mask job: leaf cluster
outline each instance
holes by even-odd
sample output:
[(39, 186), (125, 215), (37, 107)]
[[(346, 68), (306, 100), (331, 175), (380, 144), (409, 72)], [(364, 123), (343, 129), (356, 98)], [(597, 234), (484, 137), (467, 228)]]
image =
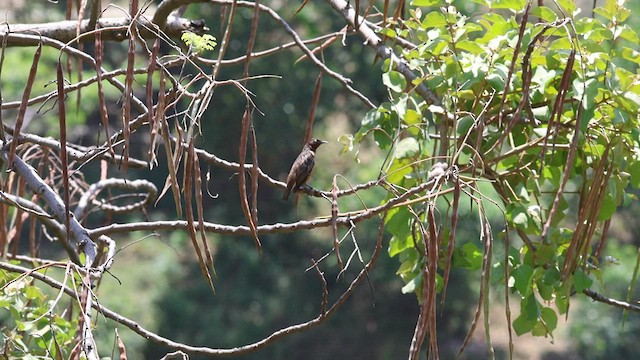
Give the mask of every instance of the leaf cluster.
[(73, 346), (77, 325), (77, 320), (70, 321), (52, 310), (56, 305), (56, 300), (43, 293), (41, 289), (35, 284), (33, 279), (10, 273), (4, 270), (0, 270), (0, 286), (2, 290), (0, 294), (0, 319), (2, 319), (2, 332), (4, 336), (4, 355), (13, 358), (69, 358), (68, 352)]
[[(397, 60), (384, 60), (382, 82), (387, 87), (390, 100), (367, 114), (352, 139), (355, 143), (370, 136), (388, 156), (379, 176), (387, 182), (390, 198), (422, 184), (434, 184), (426, 193), (417, 194), (389, 213), (385, 229), (393, 235), (388, 253), (400, 259), (398, 274), (406, 284), (402, 292), (414, 292), (422, 305), (429, 302), (428, 286), (436, 289), (444, 299), (451, 266), (481, 271), (483, 285), (491, 275), (507, 289), (506, 293), (519, 296), (521, 312), (511, 323), (517, 335), (552, 336), (559, 314), (566, 314), (571, 296), (590, 288), (598, 275), (610, 220), (619, 207), (637, 199), (629, 187), (640, 187), (640, 139), (639, 124), (640, 90), (638, 32), (628, 23), (631, 12), (622, 1), (609, 0), (590, 17), (583, 16), (572, 1), (556, 1), (553, 8), (522, 1), (475, 1), (493, 11), (466, 16), (450, 1), (413, 1), (406, 19), (393, 18), (378, 33), (396, 43), (396, 50), (417, 78), (409, 79)], [(479, 240), (456, 239), (455, 231), (462, 201), (471, 202), (478, 212)], [(504, 214), (499, 238), (494, 237), (486, 215), (486, 206), (498, 207)], [(504, 259), (493, 259), (493, 241), (500, 238)], [(421, 96), (421, 87), (436, 95), (437, 101)], [(479, 311), (488, 293), (485, 288), (480, 293)], [(486, 192), (480, 184), (489, 183), (492, 189)], [(499, 270), (489, 275), (491, 267)]]

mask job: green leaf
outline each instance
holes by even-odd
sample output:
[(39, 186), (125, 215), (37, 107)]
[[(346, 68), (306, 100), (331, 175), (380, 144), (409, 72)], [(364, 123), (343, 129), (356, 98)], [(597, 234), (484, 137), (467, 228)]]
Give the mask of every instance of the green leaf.
[(409, 125), (416, 125), (421, 123), (422, 121), (422, 116), (416, 111), (412, 109), (407, 109), (407, 110), (403, 119)]
[(200, 36), (194, 33), (190, 32), (184, 32), (181, 37), (182, 41), (188, 46), (192, 48), (194, 52), (199, 53), (203, 52), (207, 50), (213, 50), (217, 44), (216, 39), (214, 36), (207, 34)]
[(390, 210), (387, 216), (385, 229), (390, 233), (396, 238), (400, 241), (405, 241), (407, 237), (411, 234), (410, 223), (412, 216), (406, 207), (398, 207)]
[(483, 254), (473, 242), (466, 242), (462, 247), (462, 251), (460, 255), (462, 255), (463, 261), (462, 267), (471, 270), (476, 270), (481, 268), (482, 264), (482, 260)]
[(517, 335), (521, 335), (532, 331), (536, 325), (538, 321), (539, 313), (540, 315), (539, 305), (533, 294), (522, 299), (521, 304), (521, 314), (515, 319), (513, 323), (513, 327)]
[(457, 125), (456, 132), (461, 136), (465, 136), (468, 132), (471, 127), (474, 123), (474, 119), (470, 116), (463, 116), (457, 121)]
[(526, 317), (521, 314), (521, 315), (516, 318), (513, 322), (513, 328), (515, 332), (518, 336), (525, 334), (532, 331), (537, 322), (536, 320), (527, 319)]
[(524, 9), (526, 4), (526, 0), (495, 0), (490, 2), (490, 8), (495, 9), (508, 9), (516, 11), (522, 11), (522, 9)]
[(587, 289), (592, 285), (593, 281), (593, 280), (586, 275), (582, 270), (578, 269), (574, 272), (573, 279), (573, 284), (576, 290), (576, 292), (582, 293), (585, 289)]
[(420, 149), (419, 145), (416, 139), (412, 137), (408, 137), (399, 141), (395, 148), (394, 157), (399, 159), (415, 157), (419, 153)]
[(607, 220), (611, 218), (615, 212), (617, 207), (615, 202), (611, 195), (612, 194), (605, 194), (601, 203), (600, 211), (598, 215), (598, 220), (603, 221)]
[(548, 70), (543, 66), (536, 67), (533, 75), (531, 81), (533, 84), (537, 84), (536, 88), (540, 93), (544, 94), (548, 83), (554, 80), (558, 73), (557, 71), (552, 69)]
[(360, 142), (368, 132), (372, 129), (379, 126), (388, 114), (384, 113), (381, 108), (376, 108), (378, 109), (373, 109), (367, 112), (361, 121), (360, 129), (358, 131), (355, 135), (355, 140)]
[(447, 25), (447, 22), (445, 17), (442, 13), (435, 11), (434, 11), (427, 14), (422, 22), (422, 25), (423, 29), (427, 29), (431, 28), (440, 27)]
[(531, 294), (524, 298), (521, 302), (521, 313), (526, 316), (527, 319), (533, 320), (537, 320), (540, 315), (540, 305), (536, 299), (535, 295)]
[(541, 337), (548, 335), (546, 328), (542, 321), (537, 321), (532, 330), (531, 329), (531, 334), (532, 336)]
[(394, 236), (390, 239), (388, 252), (390, 257), (393, 257), (405, 251), (406, 250), (414, 247), (414, 242), (412, 236), (401, 238)]
[(628, 170), (630, 174), (630, 185), (636, 188), (640, 188), (640, 160), (634, 158), (631, 162), (630, 166), (629, 166)]
[(43, 336), (51, 331), (51, 327), (48, 325), (45, 326), (31, 333), (33, 335), (39, 337), (43, 337)]
[(41, 291), (37, 287), (33, 286), (27, 286), (25, 289), (25, 294), (26, 298), (30, 300), (41, 299), (43, 296)]
[[(636, 31), (624, 23), (620, 28), (621, 29), (620, 33), (620, 37), (632, 43), (636, 44), (640, 41), (640, 37)], [(629, 58), (629, 60), (631, 60), (635, 62), (638, 62), (638, 58), (634, 59)]]
[(415, 276), (404, 286), (402, 287), (401, 291), (403, 294), (407, 294), (415, 292), (415, 291), (419, 286), (421, 282), (422, 278), (422, 276)]
[(552, 309), (544, 307), (541, 311), (541, 320), (538, 321), (534, 327), (531, 332), (533, 336), (545, 336), (551, 335), (553, 331), (557, 326), (557, 317), (555, 313)]
[(535, 7), (531, 12), (531, 14), (539, 17), (543, 20), (550, 23), (556, 21), (558, 18), (557, 14), (552, 10), (549, 8), (545, 6), (538, 6), (540, 7)]
[(525, 230), (528, 226), (528, 219), (526, 211), (518, 211), (513, 218), (513, 223), (517, 225), (521, 225)]
[(408, 95), (403, 93), (400, 97), (393, 102), (391, 107), (392, 113), (393, 113), (400, 119), (405, 117), (407, 111)]
[(394, 184), (401, 184), (413, 171), (411, 165), (410, 167), (411, 161), (409, 160), (401, 160), (395, 159), (391, 166), (388, 170), (386, 177), (387, 181)]
[(566, 281), (562, 286), (557, 292), (555, 302), (557, 308), (560, 314), (567, 314), (569, 307), (571, 290), (570, 292), (570, 282)]
[[(350, 134), (344, 134), (338, 137), (338, 143), (342, 144), (342, 147), (339, 154), (343, 154), (354, 150), (354, 136)], [(356, 150), (356, 159), (359, 163), (359, 161), (357, 157), (358, 155)]]
[(400, 256), (401, 260), (401, 264), (395, 274), (401, 275), (402, 279), (407, 279), (411, 276), (415, 276), (417, 268), (418, 260), (418, 254), (414, 247), (411, 249), (412, 251), (406, 251)]
[(549, 334), (550, 334), (556, 329), (558, 318), (557, 320), (557, 315), (554, 310), (548, 307), (543, 307), (540, 315), (545, 325), (545, 327)]
[(422, 6), (426, 7), (427, 6), (439, 6), (444, 4), (442, 0), (414, 0), (411, 2), (411, 6), (416, 6), (414, 7)]
[(550, 268), (546, 270), (545, 270), (544, 274), (542, 278), (542, 282), (547, 285), (553, 285), (557, 284), (560, 280), (561, 278), (560, 273), (558, 269), (554, 267), (555, 268)]
[(388, 28), (382, 28), (379, 32), (381, 35), (386, 36), (390, 38), (396, 38), (397, 36), (397, 34), (395, 30)]
[(558, 0), (558, 3), (563, 9), (565, 11), (569, 14), (572, 15), (574, 14), (577, 8), (573, 0)]
[[(477, 42), (468, 40), (462, 40), (457, 43), (456, 42), (456, 47), (461, 50), (464, 50), (474, 54), (482, 54), (485, 52), (482, 46), (480, 46)], [(473, 63), (476, 64), (478, 63)]]
[(553, 300), (553, 296), (555, 291), (555, 289), (553, 286), (544, 284), (543, 281), (539, 280), (536, 282), (536, 286), (540, 295), (540, 297), (544, 300), (549, 301)]
[(406, 87), (406, 80), (402, 74), (396, 71), (392, 70), (387, 72), (382, 75), (383, 84), (393, 91), (399, 93), (403, 92)]
[(392, 139), (391, 139), (389, 134), (382, 129), (379, 128), (374, 131), (373, 136), (374, 140), (376, 144), (380, 149), (385, 150), (389, 149), (392, 143)]
[(540, 244), (536, 250), (533, 256), (533, 262), (535, 267), (541, 266), (543, 267), (549, 264), (553, 264), (557, 263), (557, 259), (558, 249), (556, 244)]
[(523, 264), (511, 271), (511, 275), (514, 280), (513, 284), (517, 291), (523, 296), (527, 296), (531, 294), (532, 288), (533, 269), (530, 265)]

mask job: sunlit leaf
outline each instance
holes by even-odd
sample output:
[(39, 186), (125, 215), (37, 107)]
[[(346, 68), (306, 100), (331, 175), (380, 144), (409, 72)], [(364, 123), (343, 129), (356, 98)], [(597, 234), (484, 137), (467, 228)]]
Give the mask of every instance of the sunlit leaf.
[(438, 6), (443, 4), (443, 1), (441, 0), (412, 0), (411, 3), (412, 6)]
[(416, 139), (412, 137), (408, 137), (403, 139), (395, 146), (394, 157), (399, 159), (406, 158), (414, 157), (419, 153), (420, 149), (419, 145)]
[(392, 70), (387, 72), (382, 75), (383, 84), (393, 91), (400, 93), (405, 89), (406, 85), (406, 80), (402, 74), (396, 71)]

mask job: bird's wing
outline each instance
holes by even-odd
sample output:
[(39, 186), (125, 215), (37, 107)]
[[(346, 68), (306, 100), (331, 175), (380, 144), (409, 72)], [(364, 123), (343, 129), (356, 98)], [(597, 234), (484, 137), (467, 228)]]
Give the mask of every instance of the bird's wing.
[[(301, 158), (295, 176), (295, 186), (293, 187), (295, 190), (299, 189), (302, 185), (306, 183), (310, 176), (312, 172), (315, 163), (313, 153), (305, 153)], [(298, 161), (295, 162), (298, 163)]]

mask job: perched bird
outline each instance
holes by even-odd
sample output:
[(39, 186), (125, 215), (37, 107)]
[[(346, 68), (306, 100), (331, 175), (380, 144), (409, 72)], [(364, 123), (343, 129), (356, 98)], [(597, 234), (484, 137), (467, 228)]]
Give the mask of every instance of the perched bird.
[(312, 172), (315, 162), (315, 152), (318, 147), (327, 142), (313, 138), (305, 145), (293, 164), (287, 177), (287, 188), (285, 191), (283, 199), (287, 200), (291, 191), (295, 192), (300, 189), (300, 187), (306, 183)]

